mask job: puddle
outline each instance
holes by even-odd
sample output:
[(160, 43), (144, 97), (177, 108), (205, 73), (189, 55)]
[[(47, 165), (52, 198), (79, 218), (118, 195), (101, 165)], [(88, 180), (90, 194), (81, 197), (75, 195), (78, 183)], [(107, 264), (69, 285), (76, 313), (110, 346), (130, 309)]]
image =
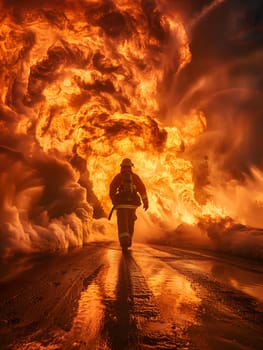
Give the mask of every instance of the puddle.
[(165, 319), (171, 323), (176, 322), (177, 326), (184, 329), (189, 326), (198, 323), (196, 313), (201, 300), (196, 294), (189, 281), (181, 274), (167, 264), (150, 255), (141, 256), (143, 255), (136, 254), (136, 261), (142, 270), (144, 275), (145, 276), (149, 287), (157, 301), (161, 315), (164, 315)]
[(184, 268), (189, 269), (200, 272), (210, 275), (214, 279), (221, 283), (227, 284), (236, 289), (243, 292), (256, 299), (260, 302), (263, 302), (263, 276), (262, 272), (250, 269), (249, 261), (247, 267), (244, 265), (246, 261), (242, 261), (242, 267), (238, 267), (239, 262), (238, 258), (235, 265), (232, 263), (236, 261), (232, 257), (231, 263), (225, 263), (217, 259), (210, 258), (208, 255), (202, 255), (202, 259), (198, 259), (192, 260), (191, 258), (187, 259), (187, 252), (181, 260), (177, 259), (174, 263), (173, 255), (169, 253), (165, 252), (160, 252), (160, 258), (168, 259), (171, 265), (175, 267), (181, 266)]
[(262, 273), (239, 267), (211, 260), (211, 261), (197, 261), (181, 261), (176, 263), (187, 268), (199, 271), (210, 275), (216, 280), (221, 283), (227, 284), (236, 289), (245, 293), (263, 303), (263, 278)]

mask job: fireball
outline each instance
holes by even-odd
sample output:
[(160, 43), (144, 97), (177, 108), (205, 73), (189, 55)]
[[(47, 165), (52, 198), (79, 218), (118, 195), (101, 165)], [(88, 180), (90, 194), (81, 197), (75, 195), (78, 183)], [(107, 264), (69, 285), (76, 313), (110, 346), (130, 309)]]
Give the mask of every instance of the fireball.
[[(102, 219), (100, 227), (109, 225), (103, 219), (111, 207), (108, 192), (110, 181), (119, 169), (120, 160), (125, 157), (132, 158), (136, 171), (145, 182), (149, 196), (150, 208), (146, 216), (147, 220), (157, 225), (167, 221), (172, 228), (183, 222), (194, 224), (204, 215), (215, 216), (222, 215), (222, 209), (213, 204), (207, 192), (203, 191), (202, 200), (198, 200), (194, 178), (194, 165), (189, 155), (199, 136), (207, 130), (206, 117), (201, 110), (193, 110), (179, 119), (165, 114), (165, 94), (168, 79), (177, 79), (178, 73), (192, 60), (188, 34), (178, 13), (166, 8), (161, 1), (134, 1), (66, 0), (62, 1), (46, 1), (40, 6), (28, 1), (22, 6), (19, 2), (6, 3), (2, 1), (0, 32), (1, 99), (0, 104), (2, 118), (0, 128), (2, 151), (14, 164), (18, 161), (13, 155), (20, 151), (23, 156), (21, 171), (32, 169), (27, 185), (27, 190), (22, 197), (18, 170), (12, 181), (3, 176), (1, 183), (4, 193), (12, 184), (13, 190), (4, 200), (4, 205), (1, 216), (8, 237), (22, 237), (30, 249), (39, 250), (41, 246), (66, 246), (85, 243), (92, 234), (92, 222)], [(9, 224), (10, 218), (7, 214), (12, 208), (18, 224), (11, 229)], [(7, 168), (2, 167), (2, 172), (8, 172), (14, 165)], [(33, 200), (28, 199), (33, 192)], [(18, 204), (18, 199), (26, 204)], [(50, 230), (55, 238), (50, 238)], [(202, 189), (208, 184), (208, 179)]]

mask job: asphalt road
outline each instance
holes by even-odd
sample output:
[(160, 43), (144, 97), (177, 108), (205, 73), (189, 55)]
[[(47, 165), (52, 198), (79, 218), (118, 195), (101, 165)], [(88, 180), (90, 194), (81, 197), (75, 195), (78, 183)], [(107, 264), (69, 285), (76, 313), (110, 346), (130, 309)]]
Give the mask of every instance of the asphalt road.
[(186, 349), (215, 350), (250, 349), (261, 350), (263, 345), (263, 268), (261, 263), (199, 251), (185, 250), (160, 246), (150, 246), (135, 244), (127, 254), (123, 254), (117, 243), (93, 243), (84, 248), (42, 256), (21, 257), (11, 261), (1, 263), (0, 286), (0, 349), (64, 349), (113, 350)]

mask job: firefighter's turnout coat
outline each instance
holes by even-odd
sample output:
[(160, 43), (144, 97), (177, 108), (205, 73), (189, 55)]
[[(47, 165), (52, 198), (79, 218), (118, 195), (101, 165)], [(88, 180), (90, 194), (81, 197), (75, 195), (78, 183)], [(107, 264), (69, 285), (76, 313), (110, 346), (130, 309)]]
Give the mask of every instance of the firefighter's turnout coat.
[[(133, 202), (127, 199), (125, 201), (125, 198), (119, 201), (118, 198), (118, 192), (123, 182), (123, 180), (124, 172), (121, 172), (115, 176), (110, 185), (110, 197), (112, 201), (112, 202), (116, 209), (121, 208), (135, 208), (135, 209), (140, 205), (140, 201), (138, 204), (138, 198), (134, 198)], [(144, 184), (138, 175), (132, 172), (131, 172), (134, 188), (135, 186), (134, 190), (135, 194), (139, 193), (144, 205), (147, 201), (148, 203), (146, 188)]]

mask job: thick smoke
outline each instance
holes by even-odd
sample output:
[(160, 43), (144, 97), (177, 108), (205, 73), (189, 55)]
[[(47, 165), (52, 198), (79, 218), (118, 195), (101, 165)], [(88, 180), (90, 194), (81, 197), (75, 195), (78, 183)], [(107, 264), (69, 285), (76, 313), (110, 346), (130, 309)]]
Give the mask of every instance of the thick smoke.
[[(262, 78), (259, 73), (262, 67), (263, 14), (260, 1), (243, 2), (237, 1), (226, 1), (199, 22), (190, 27), (191, 35), (191, 46), (192, 60), (181, 74), (172, 94), (178, 97), (175, 109), (181, 111), (195, 107), (204, 111), (208, 121), (208, 130), (212, 136), (206, 135), (210, 150), (218, 160), (218, 167), (229, 173), (231, 177), (240, 180), (244, 179), (245, 174), (251, 175), (251, 167), (255, 166), (262, 170), (262, 138), (258, 135), (262, 134)], [(200, 148), (206, 148), (206, 140), (200, 140)], [(188, 23), (191, 14), (195, 16), (193, 9), (187, 13)]]
[[(259, 1), (175, 1), (170, 0), (114, 1), (74, 0), (55, 1), (0, 1), (0, 77), (1, 85), (0, 114), (1, 202), (0, 221), (1, 255), (63, 248), (88, 242), (95, 232), (112, 232), (112, 226), (104, 220), (110, 205), (108, 197), (109, 171), (114, 172), (113, 166), (127, 151), (150, 154), (161, 162), (159, 169), (167, 171), (166, 162), (180, 167), (173, 181), (181, 184), (186, 177), (186, 170), (192, 173), (194, 198), (189, 195), (192, 188), (179, 192), (176, 199), (157, 197), (156, 202), (167, 221), (174, 203), (184, 203), (182, 210), (198, 216), (203, 206), (212, 201), (225, 208), (226, 214), (246, 224), (262, 227), (263, 222), (253, 214), (260, 211), (262, 200), (258, 189), (263, 189), (261, 172), (263, 167), (262, 156), (262, 80), (260, 76), (262, 58), (262, 13)], [(199, 136), (198, 142), (190, 142), (195, 135), (185, 127), (187, 117), (192, 115), (194, 110), (206, 116), (207, 128), (201, 117), (198, 122), (206, 132)], [(151, 213), (144, 218), (151, 228), (160, 227), (158, 233), (167, 231), (168, 224), (163, 223)], [(215, 235), (210, 235), (209, 226), (215, 231), (211, 223), (201, 227), (208, 241), (215, 242)], [(169, 128), (176, 125), (179, 131), (169, 136)], [(240, 204), (241, 200), (246, 203), (244, 210)], [(197, 233), (195, 241), (202, 241)], [(159, 180), (160, 185), (165, 186), (165, 181)], [(168, 143), (170, 153), (166, 157)], [(200, 223), (208, 222), (200, 217)], [(224, 234), (219, 238), (224, 241)]]
[(92, 207), (85, 200), (85, 190), (76, 182), (76, 175), (71, 167), (66, 163), (54, 157), (43, 155), (33, 159), (25, 159), (24, 154), (1, 145), (0, 149), (1, 165), (1, 214), (0, 218), (1, 228), (0, 234), (1, 242), (1, 255), (8, 255), (17, 252), (47, 251), (67, 247), (71, 245), (79, 245), (88, 240), (91, 228)]
[[(197, 166), (195, 171), (200, 172), (199, 166), (206, 157), (209, 168), (209, 179), (201, 186), (201, 190), (205, 190), (217, 203), (225, 207), (226, 212), (238, 220), (253, 226), (262, 227), (263, 223), (258, 217), (258, 212), (262, 206), (261, 186), (256, 175), (263, 170), (262, 136), (262, 79), (261, 75), (263, 54), (262, 46), (263, 34), (262, 28), (263, 14), (260, 1), (243, 2), (237, 1), (209, 1), (186, 2), (186, 6), (180, 1), (174, 6), (181, 12), (190, 37), (191, 61), (180, 74), (177, 80), (171, 82), (168, 106), (168, 118), (176, 118), (180, 119), (182, 114), (186, 114), (193, 108), (201, 109), (205, 113), (207, 120), (207, 132), (200, 136), (198, 142), (190, 152), (193, 164)], [(250, 214), (255, 210), (255, 215)]]

